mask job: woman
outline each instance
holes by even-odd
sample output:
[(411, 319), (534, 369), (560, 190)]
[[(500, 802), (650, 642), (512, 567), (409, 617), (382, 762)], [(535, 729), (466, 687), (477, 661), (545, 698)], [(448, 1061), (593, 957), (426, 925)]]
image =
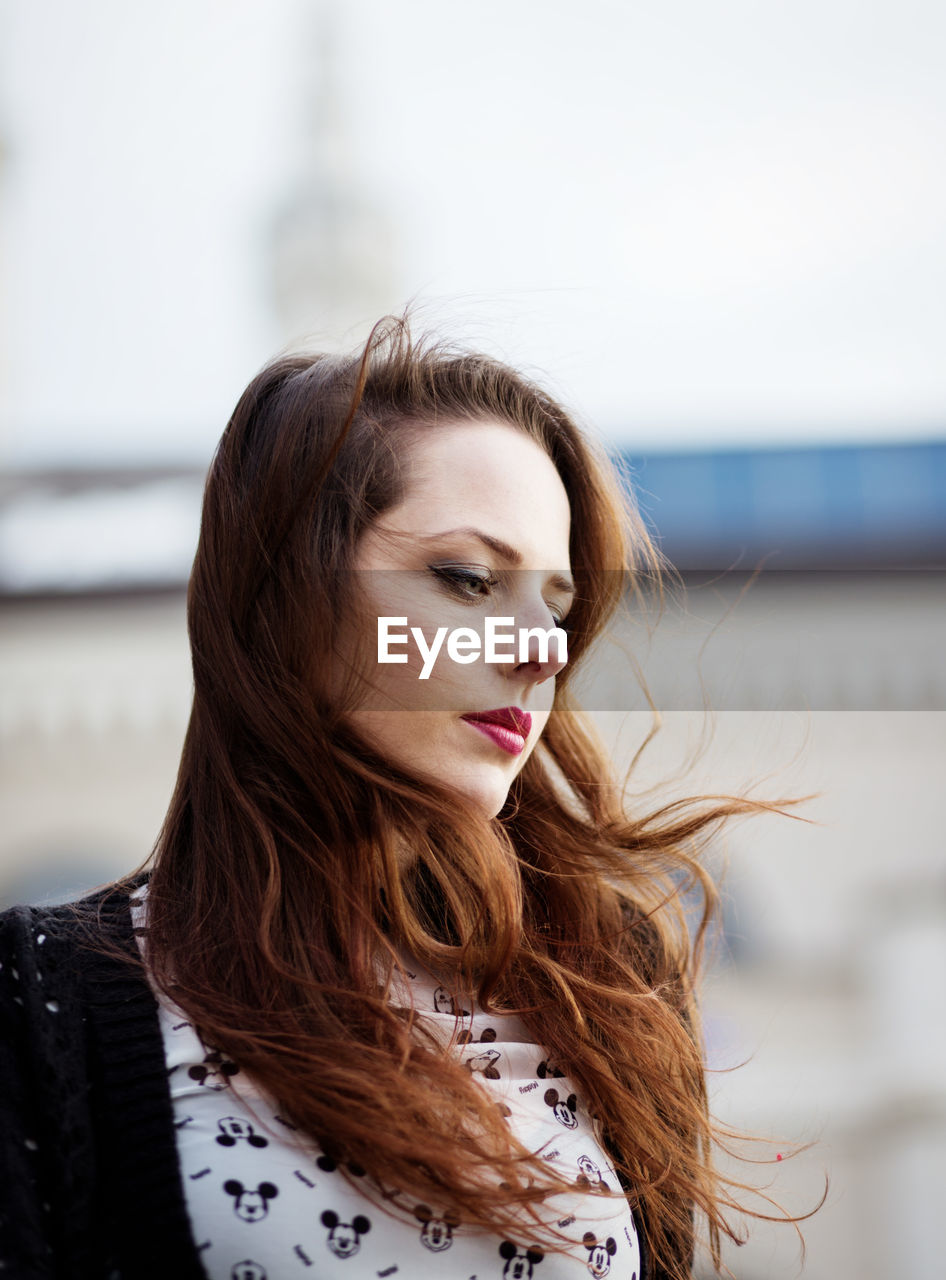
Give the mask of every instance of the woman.
[[(13, 1275), (270, 1277), (305, 1276), (683, 1277), (691, 1271), (693, 1207), (705, 1217), (714, 1254), (731, 1200), (714, 1169), (692, 983), (713, 889), (687, 850), (695, 836), (750, 802), (667, 806), (652, 817), (628, 817), (604, 754), (568, 703), (568, 681), (624, 595), (656, 570), (657, 558), (605, 461), (549, 396), (501, 363), (412, 341), (404, 322), (387, 322), (355, 359), (297, 356), (279, 359), (256, 376), (238, 404), (211, 465), (188, 603), (195, 697), (176, 788), (149, 874), (138, 874), (69, 908), (7, 912), (2, 934), (7, 1203), (1, 1257)], [(678, 900), (685, 882), (701, 885), (708, 906), (692, 944)], [(524, 640), (483, 650), (491, 625)]]

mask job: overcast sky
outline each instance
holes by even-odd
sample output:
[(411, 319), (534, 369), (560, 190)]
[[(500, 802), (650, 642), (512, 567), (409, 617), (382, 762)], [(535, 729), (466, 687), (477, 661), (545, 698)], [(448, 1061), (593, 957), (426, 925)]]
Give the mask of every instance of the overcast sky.
[(480, 0), (472, 7), (438, 1), (166, 0), (160, 5), (114, 0), (0, 0), (0, 410), (0, 462), (207, 460), (243, 384), (287, 339), (273, 305), (271, 236), (276, 217), (307, 167), (306, 104), (317, 100), (319, 12), (335, 11), (336, 101), (345, 136), (343, 170), (388, 227), (394, 252), (384, 305), (421, 298), (427, 319), (529, 368), (611, 440), (645, 448), (946, 435), (946, 7), (932, 2), (629, 0)]

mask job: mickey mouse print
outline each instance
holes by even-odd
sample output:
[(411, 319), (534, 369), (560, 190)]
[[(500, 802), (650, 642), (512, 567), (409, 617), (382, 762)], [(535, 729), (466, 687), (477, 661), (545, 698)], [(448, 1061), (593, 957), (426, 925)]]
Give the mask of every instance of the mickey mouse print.
[(515, 1017), (482, 1014), (469, 998), (419, 974), (412, 979), (414, 1005), (446, 1049), (461, 1056), (478, 1087), (488, 1090), (522, 1141), (541, 1154), (575, 1187), (574, 1194), (556, 1197), (551, 1207), (576, 1244), (566, 1255), (537, 1245), (525, 1223), (521, 1239), (512, 1239), (469, 1229), (442, 1205), (393, 1195), (387, 1206), (373, 1193), (364, 1170), (349, 1165), (343, 1170), (286, 1121), (239, 1067), (199, 1040), (194, 1028), (161, 998), (159, 1007), (184, 1194), (200, 1260), (210, 1280), (285, 1280), (295, 1276), (334, 1280), (435, 1277), (441, 1280), (601, 1280), (611, 1276), (638, 1280), (640, 1263), (633, 1217), (626, 1200), (605, 1190), (619, 1185), (576, 1088)]

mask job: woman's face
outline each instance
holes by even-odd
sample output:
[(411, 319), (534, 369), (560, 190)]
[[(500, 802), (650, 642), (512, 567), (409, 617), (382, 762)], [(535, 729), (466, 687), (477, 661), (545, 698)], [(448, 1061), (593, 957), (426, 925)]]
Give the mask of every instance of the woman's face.
[[(404, 499), (386, 512), (363, 534), (355, 550), (356, 587), (364, 611), (352, 640), (364, 646), (369, 669), (349, 718), (354, 728), (389, 761), (421, 777), (434, 779), (472, 799), (489, 818), (499, 813), (512, 782), (535, 747), (547, 721), (557, 674), (564, 666), (553, 638), (544, 657), (534, 636), (519, 653), (518, 628), (552, 629), (566, 616), (571, 604), (569, 561), (570, 508), (564, 486), (550, 458), (528, 435), (506, 424), (488, 419), (472, 423), (460, 422), (407, 432)], [(483, 638), (488, 618), (513, 619), (496, 629), (517, 639), (497, 646), (502, 661), (486, 661), (485, 651), (463, 664), (447, 652), (450, 632), (469, 627)], [(392, 638), (385, 650), (403, 661), (379, 662), (379, 617), (398, 620), (382, 626)], [(444, 636), (437, 657), (430, 660), (438, 631)], [(461, 656), (476, 652), (474, 643), (453, 649)]]

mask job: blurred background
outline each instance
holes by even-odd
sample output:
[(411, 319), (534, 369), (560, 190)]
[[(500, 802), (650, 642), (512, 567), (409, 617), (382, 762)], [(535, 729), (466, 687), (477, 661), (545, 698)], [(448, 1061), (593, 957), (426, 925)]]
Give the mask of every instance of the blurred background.
[(202, 478), (240, 390), (264, 360), (288, 346), (351, 347), (380, 315), (415, 302), (418, 322), (494, 352), (543, 382), (614, 452), (681, 579), (656, 627), (632, 611), (587, 678), (586, 702), (620, 763), (628, 764), (653, 725), (625, 655), (640, 663), (663, 723), (628, 784), (640, 809), (670, 796), (756, 786), (763, 796), (818, 794), (800, 810), (808, 822), (766, 817), (734, 826), (708, 854), (725, 879), (724, 933), (706, 985), (705, 1010), (715, 1107), (732, 1125), (814, 1148), (761, 1170), (775, 1196), (797, 1213), (813, 1206), (830, 1174), (828, 1203), (805, 1227), (805, 1261), (790, 1228), (759, 1226), (726, 1260), (740, 1280), (802, 1275), (817, 1280), (941, 1277), (941, 1178), (946, 1151), (946, 861), (941, 817), (946, 773), (946, 76), (946, 9), (926, 0), (667, 3), (483, 0), (471, 10), (420, 0), (167, 0), (160, 6), (113, 0), (0, 0), (0, 796), (0, 904), (60, 899), (138, 865), (150, 852), (172, 787), (191, 694), (183, 594), (196, 539)]

